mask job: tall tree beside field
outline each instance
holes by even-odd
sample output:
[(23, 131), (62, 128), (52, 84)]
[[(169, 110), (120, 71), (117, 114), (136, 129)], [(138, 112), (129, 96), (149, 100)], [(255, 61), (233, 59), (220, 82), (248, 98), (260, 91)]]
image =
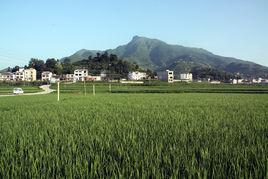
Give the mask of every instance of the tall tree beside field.
[(65, 74), (70, 74), (74, 73), (75, 67), (71, 62), (70, 59), (67, 58), (63, 61), (62, 66), (62, 73)]
[(54, 73), (55, 73), (55, 69), (54, 71), (55, 67), (56, 69), (57, 61), (53, 58), (49, 59), (47, 59), (45, 64), (46, 68), (46, 71), (50, 71)]
[(18, 66), (14, 66), (16, 67), (12, 68), (11, 72), (15, 72), (19, 70), (21, 68)]
[(47, 71), (51, 71), (53, 73), (58, 75), (62, 74), (63, 68), (63, 67), (60, 61), (53, 58), (49, 58), (51, 59), (47, 59), (45, 65), (46, 65), (46, 69)]
[(43, 71), (44, 71), (46, 66), (45, 65), (44, 61), (39, 59), (34, 58), (30, 58), (32, 59), (30, 60), (28, 65), (27, 68), (34, 68), (37, 72), (37, 79), (41, 79), (41, 75)]
[(96, 75), (100, 74), (103, 70), (107, 72), (107, 78), (110, 79), (115, 79), (126, 78), (129, 72), (132, 71), (140, 70), (140, 68), (137, 64), (125, 61), (118, 58), (117, 55), (111, 54), (109, 56), (108, 52), (104, 52), (103, 54), (97, 53), (95, 57), (90, 56), (86, 59), (76, 62), (72, 65), (82, 68), (87, 67), (90, 73)]

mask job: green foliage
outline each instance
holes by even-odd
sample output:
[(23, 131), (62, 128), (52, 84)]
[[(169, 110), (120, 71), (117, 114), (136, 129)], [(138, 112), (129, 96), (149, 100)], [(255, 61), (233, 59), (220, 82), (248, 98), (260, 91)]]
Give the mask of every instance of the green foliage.
[(68, 58), (66, 58), (62, 63), (62, 73), (65, 74), (73, 74), (74, 70), (75, 70), (75, 66), (72, 64), (70, 59)]
[(18, 82), (14, 83), (0, 83), (0, 95), (9, 95), (13, 94), (13, 89), (17, 87), (19, 87), (23, 89), (24, 93), (33, 93), (43, 91), (36, 85), (38, 84), (26, 82), (26, 83), (21, 82)]
[(0, 114), (0, 178), (267, 178), (268, 150), (267, 95), (223, 94), (103, 94), (97, 93), (96, 96), (91, 95), (67, 94), (61, 96), (61, 101), (56, 103), (56, 95), (1, 98)]
[(26, 67), (29, 68), (34, 68), (37, 72), (37, 79), (41, 79), (41, 75), (44, 70), (45, 70), (46, 66), (43, 60), (32, 58), (29, 62), (28, 66)]
[(101, 72), (105, 71), (107, 74), (107, 78), (111, 79), (115, 79), (126, 78), (129, 72), (139, 70), (139, 66), (135, 63), (132, 63), (118, 59), (117, 55), (111, 54), (109, 56), (108, 52), (102, 53), (104, 54), (97, 53), (95, 57), (89, 56), (88, 59), (85, 59), (81, 61), (76, 62), (72, 65), (79, 67), (88, 68), (89, 72), (95, 75), (99, 75)]
[(212, 68), (205, 67), (201, 68), (200, 67), (196, 67), (191, 70), (194, 79), (208, 79), (208, 78), (212, 80), (216, 80), (225, 82), (229, 82), (231, 78), (232, 79), (237, 79), (237, 78), (241, 79), (240, 75), (239, 77), (230, 73)]
[(19, 66), (15, 66), (15, 67), (11, 69), (11, 73), (12, 71), (13, 73), (17, 71), (19, 71), (20, 67)]
[[(103, 82), (99, 83), (93, 82), (86, 82), (87, 93), (92, 94), (92, 86), (94, 83), (97, 93), (109, 93), (109, 85), (111, 84), (112, 89), (111, 92), (114, 93), (236, 93), (259, 94), (268, 94), (268, 85), (243, 85), (221, 84), (199, 83), (176, 83), (170, 84), (166, 82), (156, 81), (152, 81), (148, 80), (143, 84), (130, 84), (110, 83)], [(84, 83), (80, 83), (66, 84), (63, 83), (61, 86), (61, 93), (84, 94)], [(56, 90), (58, 85), (53, 84), (52, 88)]]
[(46, 71), (49, 71), (55, 74), (59, 75), (63, 74), (62, 73), (63, 68), (61, 63), (60, 61), (53, 58), (49, 59), (47, 59), (45, 64), (46, 68)]

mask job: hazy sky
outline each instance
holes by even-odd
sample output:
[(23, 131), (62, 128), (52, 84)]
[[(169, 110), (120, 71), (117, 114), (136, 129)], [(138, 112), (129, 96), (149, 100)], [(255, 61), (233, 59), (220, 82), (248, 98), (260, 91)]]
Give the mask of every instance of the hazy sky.
[(90, 49), (98, 49), (102, 50), (110, 48), (114, 48), (130, 41), (134, 35), (144, 36), (159, 39), (171, 44), (177, 44), (188, 46), (204, 48), (216, 54), (244, 59), (268, 66), (268, 0), (132, 0), (58, 0), (0, 0), (0, 69), (10, 66), (21, 65), (26, 65), (31, 57), (40, 58), (44, 60), (51, 57), (60, 58), (70, 55), (83, 48)]

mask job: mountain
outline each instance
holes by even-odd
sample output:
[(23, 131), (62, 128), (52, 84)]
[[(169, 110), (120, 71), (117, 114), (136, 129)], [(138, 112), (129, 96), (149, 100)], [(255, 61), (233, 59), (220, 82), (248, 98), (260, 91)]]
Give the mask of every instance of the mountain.
[[(216, 55), (204, 49), (200, 48), (185, 47), (180, 45), (171, 45), (164, 42), (160, 40), (147, 38), (145, 37), (134, 36), (132, 40), (128, 44), (120, 46), (115, 49), (105, 50), (111, 54), (115, 54), (123, 59), (131, 62), (135, 62), (139, 65), (144, 68), (148, 68), (153, 70), (160, 71), (168, 69), (173, 70), (177, 73), (188, 72), (195, 67), (204, 67), (213, 68), (224, 71), (232, 73), (238, 73), (251, 76), (261, 76), (268, 75), (268, 67), (262, 66), (253, 62), (245, 61), (239, 59), (227, 57)], [(79, 61), (83, 59), (87, 59), (89, 55), (94, 56), (98, 53), (102, 53), (102, 51), (94, 50), (89, 50), (83, 49), (68, 57), (72, 62)]]
[(8, 71), (8, 68), (7, 68), (0, 70), (0, 73), (3, 73)]
[(67, 58), (68, 58), (72, 61), (70, 62), (75, 62), (80, 61), (84, 59), (86, 59), (90, 56), (96, 56), (97, 53), (101, 53), (103, 51), (97, 50), (90, 50), (82, 49), (78, 51), (74, 54), (68, 57), (63, 58), (63, 60)]

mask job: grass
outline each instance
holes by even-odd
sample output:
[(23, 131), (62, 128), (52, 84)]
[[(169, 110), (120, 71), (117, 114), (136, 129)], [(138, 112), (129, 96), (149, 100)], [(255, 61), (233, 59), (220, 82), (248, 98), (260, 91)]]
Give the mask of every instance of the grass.
[(74, 92), (62, 94), (60, 102), (56, 102), (56, 94), (41, 96), (20, 96), (13, 98), (1, 97), (0, 113), (0, 178), (101, 178), (105, 177), (138, 178), (190, 178), (268, 178), (268, 172), (268, 94), (201, 94), (197, 93), (163, 94), (114, 94), (104, 93), (85, 96)]
[[(94, 83), (97, 94), (98, 93), (109, 93), (109, 85), (111, 85), (112, 93), (239, 93), (260, 94), (268, 94), (268, 85), (243, 85), (221, 84), (195, 83), (175, 83), (171, 84), (158, 82), (148, 82), (144, 84), (130, 84), (110, 83), (112, 84), (106, 83), (98, 83), (86, 82), (86, 90), (88, 93), (92, 93), (92, 87)], [(84, 83), (67, 84), (61, 83), (61, 93), (84, 93)], [(56, 85), (53, 85), (52, 88), (56, 89)]]
[[(13, 89), (17, 87), (18, 86), (0, 86), (0, 95), (9, 95), (13, 94)], [(33, 93), (42, 91), (42, 89), (41, 89), (37, 86), (19, 86), (19, 88), (22, 88), (25, 94), (26, 93)]]
[(13, 94), (13, 89), (16, 88), (22, 88), (25, 94), (26, 93), (34, 93), (42, 91), (42, 89), (40, 89), (38, 85), (32, 84), (34, 83), (25, 82), (25, 84), (21, 82), (15, 83), (8, 83), (0, 82), (0, 95), (9, 95)]

